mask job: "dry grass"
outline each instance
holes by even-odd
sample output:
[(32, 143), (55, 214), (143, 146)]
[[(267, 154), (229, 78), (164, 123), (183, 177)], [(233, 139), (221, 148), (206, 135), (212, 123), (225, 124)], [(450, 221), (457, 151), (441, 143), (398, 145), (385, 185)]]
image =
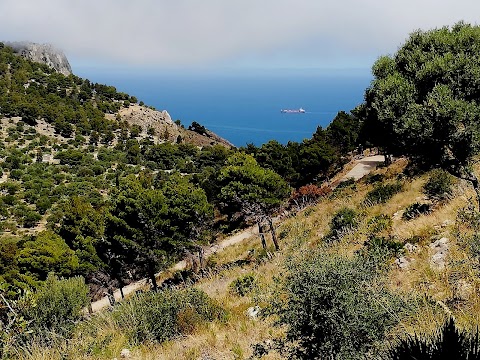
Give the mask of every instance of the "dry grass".
[[(209, 263), (226, 264), (251, 256), (258, 259), (254, 263), (231, 268), (209, 278), (205, 278), (195, 285), (204, 291), (229, 312), (228, 322), (215, 321), (195, 330), (192, 334), (163, 344), (143, 345), (133, 349), (133, 359), (245, 359), (251, 355), (253, 345), (282, 335), (284, 330), (273, 326), (272, 319), (250, 319), (245, 313), (247, 308), (257, 305), (263, 306), (271, 290), (274, 278), (282, 275), (284, 259), (301, 251), (318, 247), (329, 230), (329, 224), (334, 213), (343, 207), (353, 208), (360, 214), (361, 220), (357, 230), (348, 234), (340, 241), (330, 246), (337, 253), (352, 254), (359, 249), (371, 234), (368, 222), (375, 215), (385, 214), (391, 217), (400, 210), (423, 198), (422, 187), (428, 175), (411, 180), (405, 180), (405, 189), (386, 203), (368, 207), (362, 206), (362, 201), (373, 186), (362, 182), (358, 183), (355, 189), (344, 189), (282, 222), (277, 230), (282, 251), (266, 254), (262, 251), (258, 234), (213, 256)], [(410, 241), (415, 237), (419, 251), (405, 255), (412, 260), (407, 270), (400, 269), (392, 263), (388, 276), (388, 286), (409, 300), (412, 309), (387, 336), (387, 340), (406, 333), (429, 333), (442, 323), (447, 314), (453, 314), (462, 328), (473, 328), (480, 323), (480, 282), (476, 269), (476, 260), (469, 255), (459, 237), (474, 231), (466, 224), (457, 222), (443, 226), (446, 220), (455, 221), (459, 210), (466, 207), (473, 194), (469, 187), (460, 183), (453, 199), (436, 207), (432, 213), (409, 221), (402, 220), (400, 216), (395, 216), (392, 226), (386, 233), (403, 242)], [(115, 323), (102, 324), (99, 338), (107, 339), (102, 350), (95, 355), (82, 355), (87, 343), (94, 341), (86, 335), (79, 335), (71, 344), (79, 343), (76, 359), (111, 359), (119, 356), (121, 349), (129, 346), (126, 338), (116, 330)], [(450, 246), (445, 270), (433, 270), (430, 264), (431, 254), (429, 244), (440, 237), (448, 237)], [(233, 294), (230, 289), (230, 284), (239, 277), (250, 273), (254, 274), (257, 282), (257, 289), (251, 294), (243, 297)], [(56, 350), (48, 351), (37, 349), (31, 359), (61, 359), (61, 352), (74, 354), (70, 346), (66, 348), (59, 346)], [(376, 171), (393, 180), (405, 168), (406, 160), (400, 160), (389, 167)], [(458, 286), (463, 283), (468, 285), (469, 293), (465, 295)], [(280, 359), (279, 354), (273, 353), (264, 359)], [(271, 240), (268, 235), (267, 242), (271, 245)]]

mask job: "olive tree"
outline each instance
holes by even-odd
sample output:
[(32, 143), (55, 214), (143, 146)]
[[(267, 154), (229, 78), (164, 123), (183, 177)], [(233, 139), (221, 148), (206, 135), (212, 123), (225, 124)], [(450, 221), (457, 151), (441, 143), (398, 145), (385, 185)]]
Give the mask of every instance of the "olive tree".
[(473, 157), (479, 153), (480, 145), (480, 27), (459, 23), (451, 27), (445, 27), (438, 29), (414, 32), (393, 56), (384, 56), (378, 59), (373, 67), (374, 78), (365, 95), (365, 104), (361, 107), (364, 117), (364, 132), (369, 133), (369, 140), (374, 144), (385, 148), (387, 153), (395, 155), (406, 155), (423, 167), (441, 167), (453, 175), (471, 182), (480, 201), (480, 190), (478, 180), (472, 169)]

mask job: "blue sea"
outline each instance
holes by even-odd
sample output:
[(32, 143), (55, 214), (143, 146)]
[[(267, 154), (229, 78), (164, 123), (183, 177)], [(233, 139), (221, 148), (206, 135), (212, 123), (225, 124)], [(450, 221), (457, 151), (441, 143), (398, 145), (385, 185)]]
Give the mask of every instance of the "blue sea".
[[(173, 74), (122, 72), (117, 73), (105, 71), (101, 73), (94, 71), (82, 70), (77, 72), (79, 76), (86, 77), (95, 82), (116, 86), (118, 90), (128, 93), (160, 110), (166, 109), (174, 120), (179, 119), (187, 128), (194, 120), (238, 146), (243, 146), (249, 143), (260, 145), (273, 139), (285, 144), (289, 141), (301, 141), (312, 136), (318, 126), (326, 127), (340, 110), (349, 111), (362, 102), (365, 89), (369, 86), (371, 79), (370, 70), (348, 71), (308, 71), (244, 72), (205, 73)], [(301, 107), (307, 111), (303, 114), (282, 114), (280, 109), (297, 109)]]

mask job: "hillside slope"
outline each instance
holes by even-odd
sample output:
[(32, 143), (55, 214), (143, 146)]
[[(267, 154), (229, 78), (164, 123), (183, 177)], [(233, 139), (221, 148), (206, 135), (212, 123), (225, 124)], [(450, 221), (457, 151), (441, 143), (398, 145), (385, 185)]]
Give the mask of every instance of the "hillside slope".
[[(251, 357), (254, 349), (269, 352), (261, 359), (284, 359), (286, 354), (277, 351), (289, 332), (289, 326), (276, 326), (275, 321), (288, 302), (279, 307), (270, 307), (276, 301), (288, 298), (282, 287), (295, 269), (291, 264), (302, 267), (313, 256), (322, 256), (326, 259), (353, 259), (364, 254), (372, 256), (383, 264), (380, 286), (393, 297), (385, 298), (382, 307), (388, 310), (388, 326), (383, 334), (380, 329), (379, 338), (368, 348), (371, 358), (377, 358), (374, 351), (381, 351), (393, 338), (410, 333), (430, 333), (449, 316), (453, 315), (462, 329), (473, 329), (480, 324), (478, 261), (478, 212), (473, 209), (471, 200), (475, 193), (463, 182), (452, 182), (450, 195), (441, 199), (426, 195), (427, 183), (440, 177), (436, 172), (408, 177), (404, 174), (408, 161), (400, 159), (387, 168), (381, 168), (357, 183), (348, 182), (317, 203), (287, 218), (278, 227), (282, 251), (273, 252), (273, 246), (266, 252), (262, 250), (258, 235), (227, 249), (211, 258), (201, 272), (184, 271), (174, 275), (170, 284), (176, 288), (193, 287), (205, 292), (228, 312), (228, 321), (217, 320), (194, 327), (187, 335), (162, 343), (146, 343), (133, 346), (128, 343), (128, 332), (110, 319), (108, 315), (96, 317), (90, 324), (88, 333), (83, 327), (65, 349), (65, 344), (54, 348), (43, 348), (32, 355), (32, 359), (44, 358), (46, 353), (52, 359), (61, 358), (65, 351), (79, 358), (90, 359), (90, 355), (78, 350), (88, 348), (98, 343), (103, 344), (93, 358), (107, 359), (120, 355), (121, 348), (128, 348), (133, 359), (242, 359)], [(345, 208), (351, 209), (357, 219), (354, 226), (344, 228), (332, 242), (331, 237), (336, 228), (332, 219)], [(239, 279), (252, 279), (254, 285), (239, 292)], [(428, 204), (429, 211), (412, 210), (412, 204)], [(361, 306), (357, 297), (354, 304), (337, 303), (335, 307)], [(352, 331), (347, 327), (355, 325), (350, 321), (345, 324), (340, 322), (336, 326), (347, 326), (341, 331)], [(368, 270), (358, 266), (351, 275), (361, 274)], [(372, 283), (365, 282), (369, 292), (376, 291)], [(337, 282), (336, 291), (342, 292), (341, 284)], [(378, 197), (379, 189), (383, 189), (383, 197)], [(258, 310), (264, 313), (264, 318), (256, 314)], [(384, 189), (394, 189), (390, 193)]]

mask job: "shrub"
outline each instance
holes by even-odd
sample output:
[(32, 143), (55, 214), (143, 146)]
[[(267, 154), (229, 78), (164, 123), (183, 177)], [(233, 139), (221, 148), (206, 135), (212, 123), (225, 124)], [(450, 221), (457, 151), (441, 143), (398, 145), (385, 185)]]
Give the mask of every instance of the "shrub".
[(368, 205), (372, 205), (381, 203), (385, 203), (389, 200), (396, 194), (403, 190), (403, 185), (399, 182), (389, 184), (379, 184), (374, 187), (371, 191), (367, 193), (364, 203)]
[(457, 329), (453, 318), (449, 318), (445, 323), (433, 336), (428, 336), (408, 335), (404, 338), (399, 340), (396, 344), (392, 345), (384, 358), (386, 360), (409, 360), (413, 359), (432, 360), (454, 359), (457, 360), (473, 360), (480, 359), (480, 338), (478, 330), (473, 334), (461, 331)]
[(367, 224), (368, 226), (368, 230), (370, 234), (377, 234), (383, 231), (387, 231), (391, 230), (393, 223), (393, 222), (390, 216), (384, 214), (380, 214), (373, 217), (369, 220)]
[(441, 169), (436, 169), (431, 172), (429, 177), (427, 181), (423, 187), (423, 192), (429, 197), (433, 199), (440, 200), (444, 200), (450, 197), (453, 191), (454, 179), (452, 175)]
[(126, 332), (130, 340), (135, 343), (154, 342), (164, 342), (176, 336), (189, 333), (204, 322), (224, 318), (226, 314), (207, 294), (197, 289), (189, 289), (180, 291), (167, 290), (155, 293), (146, 293), (140, 294), (129, 300), (119, 304), (112, 314), (120, 328)]
[(88, 303), (88, 287), (85, 283), (83, 277), (75, 277), (67, 279), (61, 279), (50, 273), (45, 282), (34, 294), (34, 298), (36, 305), (26, 310), (25, 317), (32, 322), (32, 327), (35, 332), (40, 332), (45, 335), (51, 332), (62, 335), (68, 336), (73, 328), (76, 321), (81, 318), (81, 311)]
[(309, 184), (301, 187), (296, 191), (292, 195), (289, 201), (292, 205), (294, 204), (298, 209), (302, 209), (309, 205), (314, 204), (318, 199), (327, 194), (330, 190), (330, 188), (322, 188), (316, 185)]
[(248, 274), (240, 277), (236, 279), (230, 284), (230, 288), (231, 292), (235, 294), (240, 296), (244, 296), (250, 292), (251, 291), (252, 291), (255, 286), (255, 278), (252, 274)]
[(382, 174), (375, 174), (369, 173), (371, 174), (367, 174), (364, 178), (364, 181), (368, 184), (372, 184), (378, 182), (383, 181), (384, 177)]
[(402, 254), (404, 250), (404, 246), (402, 243), (391, 237), (380, 237), (376, 236), (371, 238), (365, 243), (367, 255), (380, 258), (392, 256), (398, 256)]
[(337, 189), (351, 188), (355, 188), (356, 187), (356, 183), (355, 178), (350, 178), (344, 181), (340, 182), (336, 188)]
[(468, 251), (472, 257), (473, 257), (478, 261), (480, 261), (480, 233), (476, 232), (469, 236), (465, 236), (461, 237), (463, 247), (465, 247)]
[(416, 202), (408, 206), (405, 210), (402, 216), (402, 219), (407, 220), (411, 220), (421, 215), (428, 214), (432, 211), (431, 206), (430, 204), (420, 203)]
[(405, 305), (396, 295), (392, 294), (382, 282), (377, 264), (368, 258), (357, 255), (351, 258), (345, 256), (329, 254), (323, 251), (305, 254), (299, 259), (294, 259), (287, 263), (288, 274), (279, 293), (275, 293), (270, 308), (265, 311), (279, 316), (278, 325), (287, 325), (286, 339), (283, 345), (283, 350), (289, 353), (287, 358), (304, 359), (364, 359), (366, 353), (372, 352), (373, 344), (383, 338), (386, 331), (396, 324)]
[(326, 235), (325, 240), (329, 241), (338, 240), (346, 234), (356, 228), (358, 224), (358, 216), (355, 210), (350, 208), (343, 208), (335, 213), (330, 223), (330, 232)]

